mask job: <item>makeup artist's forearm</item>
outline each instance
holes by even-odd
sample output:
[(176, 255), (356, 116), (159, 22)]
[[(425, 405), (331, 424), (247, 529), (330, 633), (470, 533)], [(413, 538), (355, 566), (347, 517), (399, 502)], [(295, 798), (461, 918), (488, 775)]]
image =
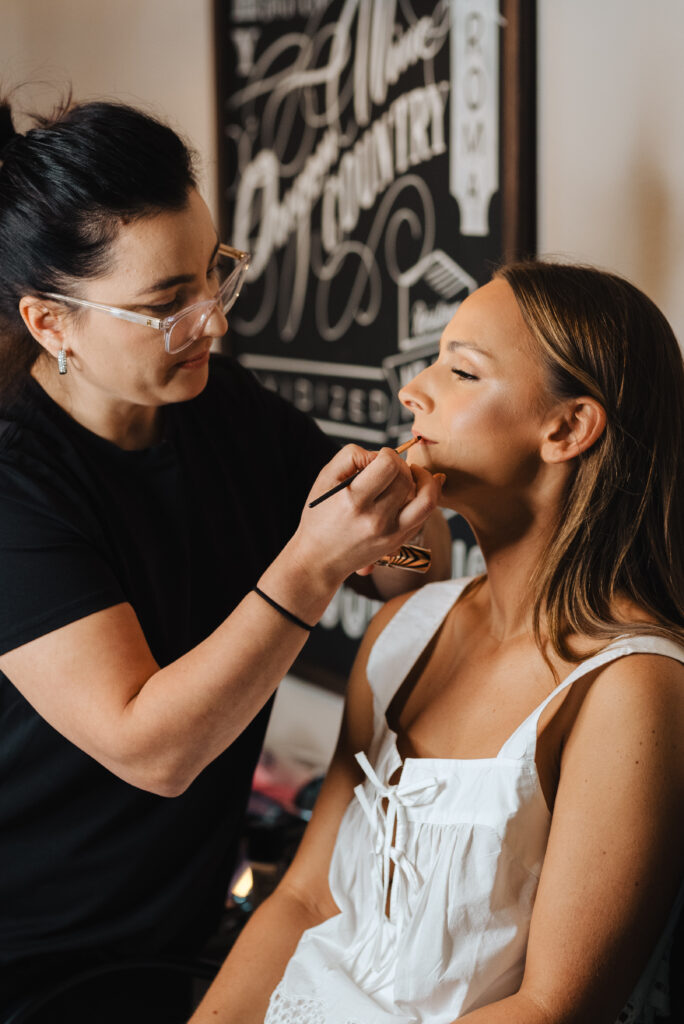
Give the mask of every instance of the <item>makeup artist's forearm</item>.
[[(158, 793), (174, 796), (185, 789), (201, 771), (237, 738), (268, 700), (300, 651), (310, 634), (285, 618), (259, 596), (250, 592), (218, 628), (188, 653), (151, 675), (126, 705), (122, 721), (121, 763), (106, 765), (133, 783)], [(309, 563), (294, 539), (261, 576), (260, 587), (284, 607), (312, 626), (319, 620), (344, 576)]]
[(324, 919), (297, 899), (287, 895), (280, 888), (258, 908), (241, 934), (189, 1024), (262, 1024), (270, 996), (277, 985), (304, 931), (320, 923)]
[(111, 764), (111, 768), (133, 783), (161, 794), (173, 796), (183, 791), (206, 766), (235, 740), (269, 699), (305, 643), (308, 633), (289, 622), (254, 594), (248, 594), (230, 616), (202, 643), (170, 665), (153, 674), (128, 703), (123, 714), (122, 765)]

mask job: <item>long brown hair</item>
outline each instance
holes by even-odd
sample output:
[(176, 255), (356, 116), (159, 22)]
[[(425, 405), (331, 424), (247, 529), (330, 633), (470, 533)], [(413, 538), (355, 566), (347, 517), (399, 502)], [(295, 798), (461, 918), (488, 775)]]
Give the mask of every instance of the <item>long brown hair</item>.
[[(556, 652), (566, 660), (578, 660), (568, 639), (574, 633), (606, 642), (622, 634), (647, 633), (684, 641), (684, 365), (681, 351), (669, 323), (654, 303), (626, 279), (591, 267), (532, 261), (504, 266), (495, 274), (510, 285), (545, 366), (549, 389), (558, 399), (590, 395), (601, 403), (607, 415), (607, 426), (599, 440), (576, 460), (576, 467), (567, 489), (557, 531), (551, 539), (532, 579), (535, 639), (543, 650), (542, 628)], [(645, 620), (625, 621), (616, 617), (616, 598), (627, 597), (645, 611)]]

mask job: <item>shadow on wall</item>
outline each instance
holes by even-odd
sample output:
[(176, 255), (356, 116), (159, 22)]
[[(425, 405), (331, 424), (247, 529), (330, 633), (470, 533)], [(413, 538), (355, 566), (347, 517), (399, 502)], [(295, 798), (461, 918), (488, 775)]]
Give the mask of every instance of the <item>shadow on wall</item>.
[[(632, 209), (626, 212), (626, 216), (632, 219), (632, 228), (636, 249), (633, 255), (633, 267), (638, 268), (635, 281), (650, 296), (668, 293), (675, 288), (676, 265), (669, 260), (667, 254), (677, 249), (677, 243), (673, 235), (673, 206), (671, 202), (666, 181), (658, 165), (648, 160), (648, 148), (638, 150), (630, 164), (632, 171), (627, 193), (635, 197)], [(684, 348), (684, 338), (679, 337), (679, 342)]]

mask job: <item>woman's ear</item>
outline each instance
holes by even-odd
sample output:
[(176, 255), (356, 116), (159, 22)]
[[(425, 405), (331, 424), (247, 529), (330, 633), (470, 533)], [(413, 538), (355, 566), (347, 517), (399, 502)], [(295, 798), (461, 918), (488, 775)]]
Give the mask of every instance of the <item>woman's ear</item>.
[(546, 423), (541, 452), (542, 459), (548, 463), (558, 463), (571, 460), (590, 448), (602, 434), (606, 425), (606, 414), (602, 404), (592, 397), (584, 396), (566, 401), (556, 408)]
[(54, 304), (34, 296), (25, 296), (20, 299), (19, 306), (19, 312), (27, 328), (35, 340), (52, 355), (56, 358), (60, 350), (65, 347), (65, 320), (63, 311)]

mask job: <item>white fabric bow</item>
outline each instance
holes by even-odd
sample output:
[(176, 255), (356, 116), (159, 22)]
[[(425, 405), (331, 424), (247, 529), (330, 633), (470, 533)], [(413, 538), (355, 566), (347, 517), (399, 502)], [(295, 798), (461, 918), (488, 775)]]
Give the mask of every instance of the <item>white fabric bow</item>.
[[(380, 904), (378, 927), (373, 958), (375, 967), (380, 953), (382, 937), (382, 923), (386, 911), (390, 880), (390, 861), (402, 873), (411, 887), (416, 890), (420, 883), (418, 872), (405, 853), (407, 826), (406, 808), (431, 803), (440, 789), (439, 781), (433, 777), (425, 778), (403, 788), (400, 795), (398, 791), (399, 783), (391, 785), (382, 782), (363, 751), (355, 754), (356, 759), (375, 791), (373, 804), (368, 800), (362, 783), (355, 787), (354, 792), (369, 823), (374, 840), (375, 872)], [(387, 808), (383, 812), (382, 799), (387, 799)]]

